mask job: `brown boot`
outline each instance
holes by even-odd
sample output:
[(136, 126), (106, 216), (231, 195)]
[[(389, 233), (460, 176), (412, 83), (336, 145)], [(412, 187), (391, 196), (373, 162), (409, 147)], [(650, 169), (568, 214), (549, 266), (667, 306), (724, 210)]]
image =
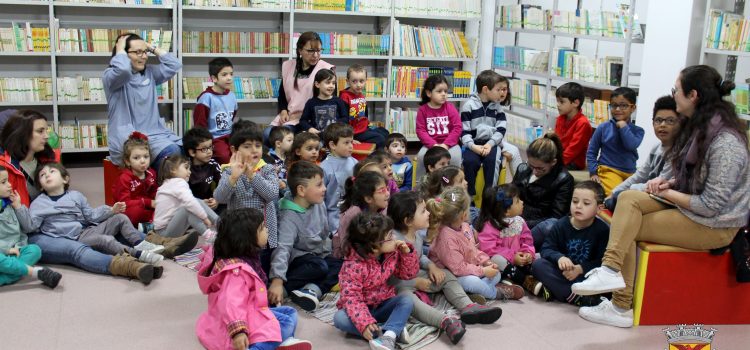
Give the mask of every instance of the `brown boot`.
[(198, 233), (193, 230), (189, 230), (185, 235), (174, 238), (163, 237), (152, 230), (146, 235), (146, 241), (156, 244), (163, 245), (165, 248), (161, 254), (166, 258), (174, 258), (174, 257), (185, 253), (191, 250), (196, 246), (199, 237)]
[(143, 263), (126, 253), (120, 253), (122, 254), (115, 255), (110, 263), (109, 270), (112, 275), (135, 278), (141, 281), (144, 285), (148, 285), (154, 277), (154, 269), (153, 265)]

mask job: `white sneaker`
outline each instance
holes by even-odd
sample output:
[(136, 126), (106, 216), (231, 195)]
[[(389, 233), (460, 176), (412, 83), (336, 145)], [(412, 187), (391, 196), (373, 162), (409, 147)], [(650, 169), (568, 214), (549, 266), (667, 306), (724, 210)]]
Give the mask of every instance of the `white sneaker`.
[(398, 341), (403, 344), (410, 344), (412, 340), (408, 331), (407, 327), (405, 326), (402, 331), (399, 337)]
[(625, 282), (620, 272), (614, 273), (610, 272), (602, 266), (591, 270), (585, 275), (586, 279), (582, 282), (574, 283), (571, 288), (573, 293), (584, 296), (601, 294), (615, 291), (623, 289), (626, 287)]
[(304, 340), (298, 339), (291, 336), (281, 343), (277, 349), (278, 350), (311, 350), (312, 348), (311, 342)]
[(166, 248), (162, 245), (158, 245), (144, 240), (143, 241), (134, 247), (134, 249), (143, 251), (147, 251), (155, 253), (160, 253)]
[(147, 251), (141, 251), (141, 255), (138, 259), (139, 261), (153, 265), (158, 265), (164, 258), (162, 255), (155, 253)]
[(602, 296), (602, 301), (599, 305), (591, 307), (583, 307), (579, 308), (579, 316), (591, 322), (623, 328), (629, 328), (633, 326), (633, 311), (632, 309), (622, 312), (617, 311), (611, 301), (603, 297)]

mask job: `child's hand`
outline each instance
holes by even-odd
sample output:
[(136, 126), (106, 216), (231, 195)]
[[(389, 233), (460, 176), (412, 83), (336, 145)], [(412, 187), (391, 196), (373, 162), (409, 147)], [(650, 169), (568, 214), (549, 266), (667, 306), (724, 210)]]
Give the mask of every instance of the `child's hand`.
[(20, 208), (21, 204), (21, 201), (20, 196), (18, 192), (14, 190), (11, 194), (9, 198), (11, 201), (11, 205), (13, 209), (17, 209)]
[(478, 145), (472, 145), (470, 148), (470, 150), (479, 155), (481, 156), (485, 155), (483, 153), (483, 147)]
[(247, 350), (249, 346), (249, 341), (247, 336), (248, 335), (243, 332), (242, 332), (235, 335), (232, 340), (232, 345), (234, 350)]
[(400, 250), (403, 254), (407, 254), (411, 252), (411, 250), (407, 244), (404, 241), (400, 240), (395, 240), (394, 243), (396, 244), (396, 248)]
[(230, 181), (234, 184), (245, 171), (246, 171), (247, 165), (238, 153), (234, 153), (230, 159), (230, 166), (231, 172), (230, 177)]
[(482, 146), (483, 150), (483, 156), (487, 156), (490, 152), (492, 148), (492, 145), (488, 144), (484, 144), (486, 145)]
[(287, 185), (285, 181), (283, 180), (279, 180), (279, 189), (282, 190), (286, 189)]
[(207, 218), (203, 219), (204, 226), (205, 224), (207, 228), (209, 228), (213, 226), (213, 225), (209, 218)]
[(126, 209), (126, 204), (123, 202), (115, 202), (112, 208), (112, 212), (115, 214), (123, 213)]
[(506, 159), (506, 161), (510, 163), (512, 161), (513, 157), (511, 153), (506, 151), (504, 151), (500, 154)]
[(522, 265), (527, 265), (532, 263), (534, 259), (534, 255), (530, 253), (526, 252), (521, 254), (524, 258), (525, 263)]
[(567, 257), (564, 256), (559, 259), (558, 260), (558, 266), (561, 271), (567, 271), (573, 269), (574, 265), (571, 260)]
[(209, 199), (204, 199), (204, 201), (208, 207), (212, 209), (216, 209), (218, 206), (218, 202), (213, 198), (207, 198)]
[(595, 182), (601, 184), (601, 180), (598, 175), (592, 175), (590, 178), (590, 180)]
[(376, 335), (380, 333), (380, 328), (376, 323), (372, 323), (366, 327), (362, 333), (363, 338), (364, 338), (369, 341), (374, 339)]
[(520, 266), (526, 265), (525, 264), (525, 262), (526, 260), (524, 256), (524, 253), (520, 252), (516, 252), (513, 258), (513, 265)]
[(618, 128), (622, 128), (627, 126), (628, 124), (628, 122), (624, 120), (620, 120), (616, 122), (617, 129)]
[(11, 255), (20, 256), (20, 250), (16, 247), (14, 247), (7, 250), (7, 255), (9, 256)]
[(418, 290), (422, 291), (427, 292), (429, 291), (432, 283), (429, 279), (416, 277), (418, 278), (415, 278), (415, 286)]
[(445, 277), (445, 272), (434, 264), (432, 262), (429, 266), (428, 270), (428, 274), (430, 278), (431, 281), (438, 285), (442, 283)]
[(278, 278), (274, 278), (268, 289), (268, 300), (271, 305), (280, 305), (283, 301), (283, 280)]
[(447, 150), (450, 148), (445, 144), (437, 144), (435, 145), (443, 148)]
[(493, 278), (500, 272), (495, 268), (494, 268), (491, 266), (486, 266), (483, 268), (483, 272), (485, 276), (485, 277), (492, 278)]
[(315, 128), (312, 128), (308, 129), (308, 132), (315, 134), (319, 134), (321, 132), (317, 129)]
[(564, 276), (567, 280), (572, 281), (574, 280), (584, 273), (583, 272), (581, 265), (575, 265), (571, 270), (565, 271), (562, 272)]

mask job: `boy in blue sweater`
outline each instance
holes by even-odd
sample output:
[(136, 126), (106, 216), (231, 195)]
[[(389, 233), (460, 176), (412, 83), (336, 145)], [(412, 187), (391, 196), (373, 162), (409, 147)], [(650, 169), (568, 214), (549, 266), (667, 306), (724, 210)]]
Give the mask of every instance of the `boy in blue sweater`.
[(237, 117), (238, 104), (235, 95), (231, 90), (234, 85), (233, 66), (228, 59), (221, 57), (209, 61), (209, 74), (214, 84), (199, 95), (194, 110), (194, 124), (208, 129), (213, 137), (213, 156), (220, 165), (229, 163), (231, 155), (229, 141), (229, 137), (233, 124)]
[(590, 140), (586, 158), (588, 169), (590, 173), (591, 180), (601, 184), (607, 197), (611, 194), (612, 190), (635, 172), (638, 155), (637, 150), (644, 137), (644, 130), (640, 127), (631, 122), (631, 114), (636, 110), (636, 91), (626, 87), (621, 87), (614, 90), (610, 99), (610, 107), (612, 119), (598, 126)]
[(351, 125), (340, 123), (335, 123), (328, 126), (323, 133), (323, 139), (330, 152), (328, 156), (320, 165), (324, 172), (324, 183), (327, 189), (325, 199), (325, 203), (327, 207), (329, 227), (334, 233), (338, 230), (340, 213), (338, 204), (344, 193), (344, 185), (347, 179), (352, 176), (354, 167), (357, 163), (357, 160), (351, 156), (353, 151), (353, 129)]
[(399, 191), (412, 191), (413, 171), (413, 166), (411, 160), (405, 155), (407, 147), (407, 141), (405, 135), (398, 133), (390, 133), (386, 139), (385, 145), (385, 149), (389, 156), (392, 163), (393, 176), (394, 180), (399, 187)]

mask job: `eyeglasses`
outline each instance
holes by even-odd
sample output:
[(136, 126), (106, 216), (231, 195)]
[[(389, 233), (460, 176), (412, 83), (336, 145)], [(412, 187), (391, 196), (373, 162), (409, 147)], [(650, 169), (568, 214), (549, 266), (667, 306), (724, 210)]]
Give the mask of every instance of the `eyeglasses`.
[(385, 243), (390, 242), (394, 240), (393, 232), (391, 230), (384, 238), (384, 240), (379, 241), (379, 245), (380, 243), (381, 245)]
[(133, 54), (137, 56), (143, 56), (147, 55), (148, 51), (140, 50), (136, 50), (138, 51), (130, 51), (126, 52), (129, 54)]
[(207, 147), (198, 149), (195, 150), (205, 153), (208, 153), (213, 151), (214, 149), (214, 147), (212, 146)]
[(373, 192), (378, 193), (379, 193), (383, 194), (391, 192), (387, 186), (383, 186), (383, 187), (378, 188)]
[(539, 172), (546, 171), (548, 167), (547, 166), (543, 166), (539, 167), (533, 166), (530, 164), (527, 165), (531, 168), (531, 169)]
[(678, 90), (676, 87), (674, 87), (672, 88), (671, 89), (671, 95), (673, 98)]
[(658, 117), (653, 119), (653, 124), (657, 126), (663, 124), (669, 126), (673, 126), (677, 124), (678, 124), (679, 120), (676, 118), (660, 118)]
[(307, 52), (307, 53), (312, 55), (317, 54), (321, 54), (323, 50), (319, 49), (303, 49), (303, 51)]
[(624, 110), (628, 109), (634, 105), (632, 104), (610, 104), (609, 107), (612, 110)]

